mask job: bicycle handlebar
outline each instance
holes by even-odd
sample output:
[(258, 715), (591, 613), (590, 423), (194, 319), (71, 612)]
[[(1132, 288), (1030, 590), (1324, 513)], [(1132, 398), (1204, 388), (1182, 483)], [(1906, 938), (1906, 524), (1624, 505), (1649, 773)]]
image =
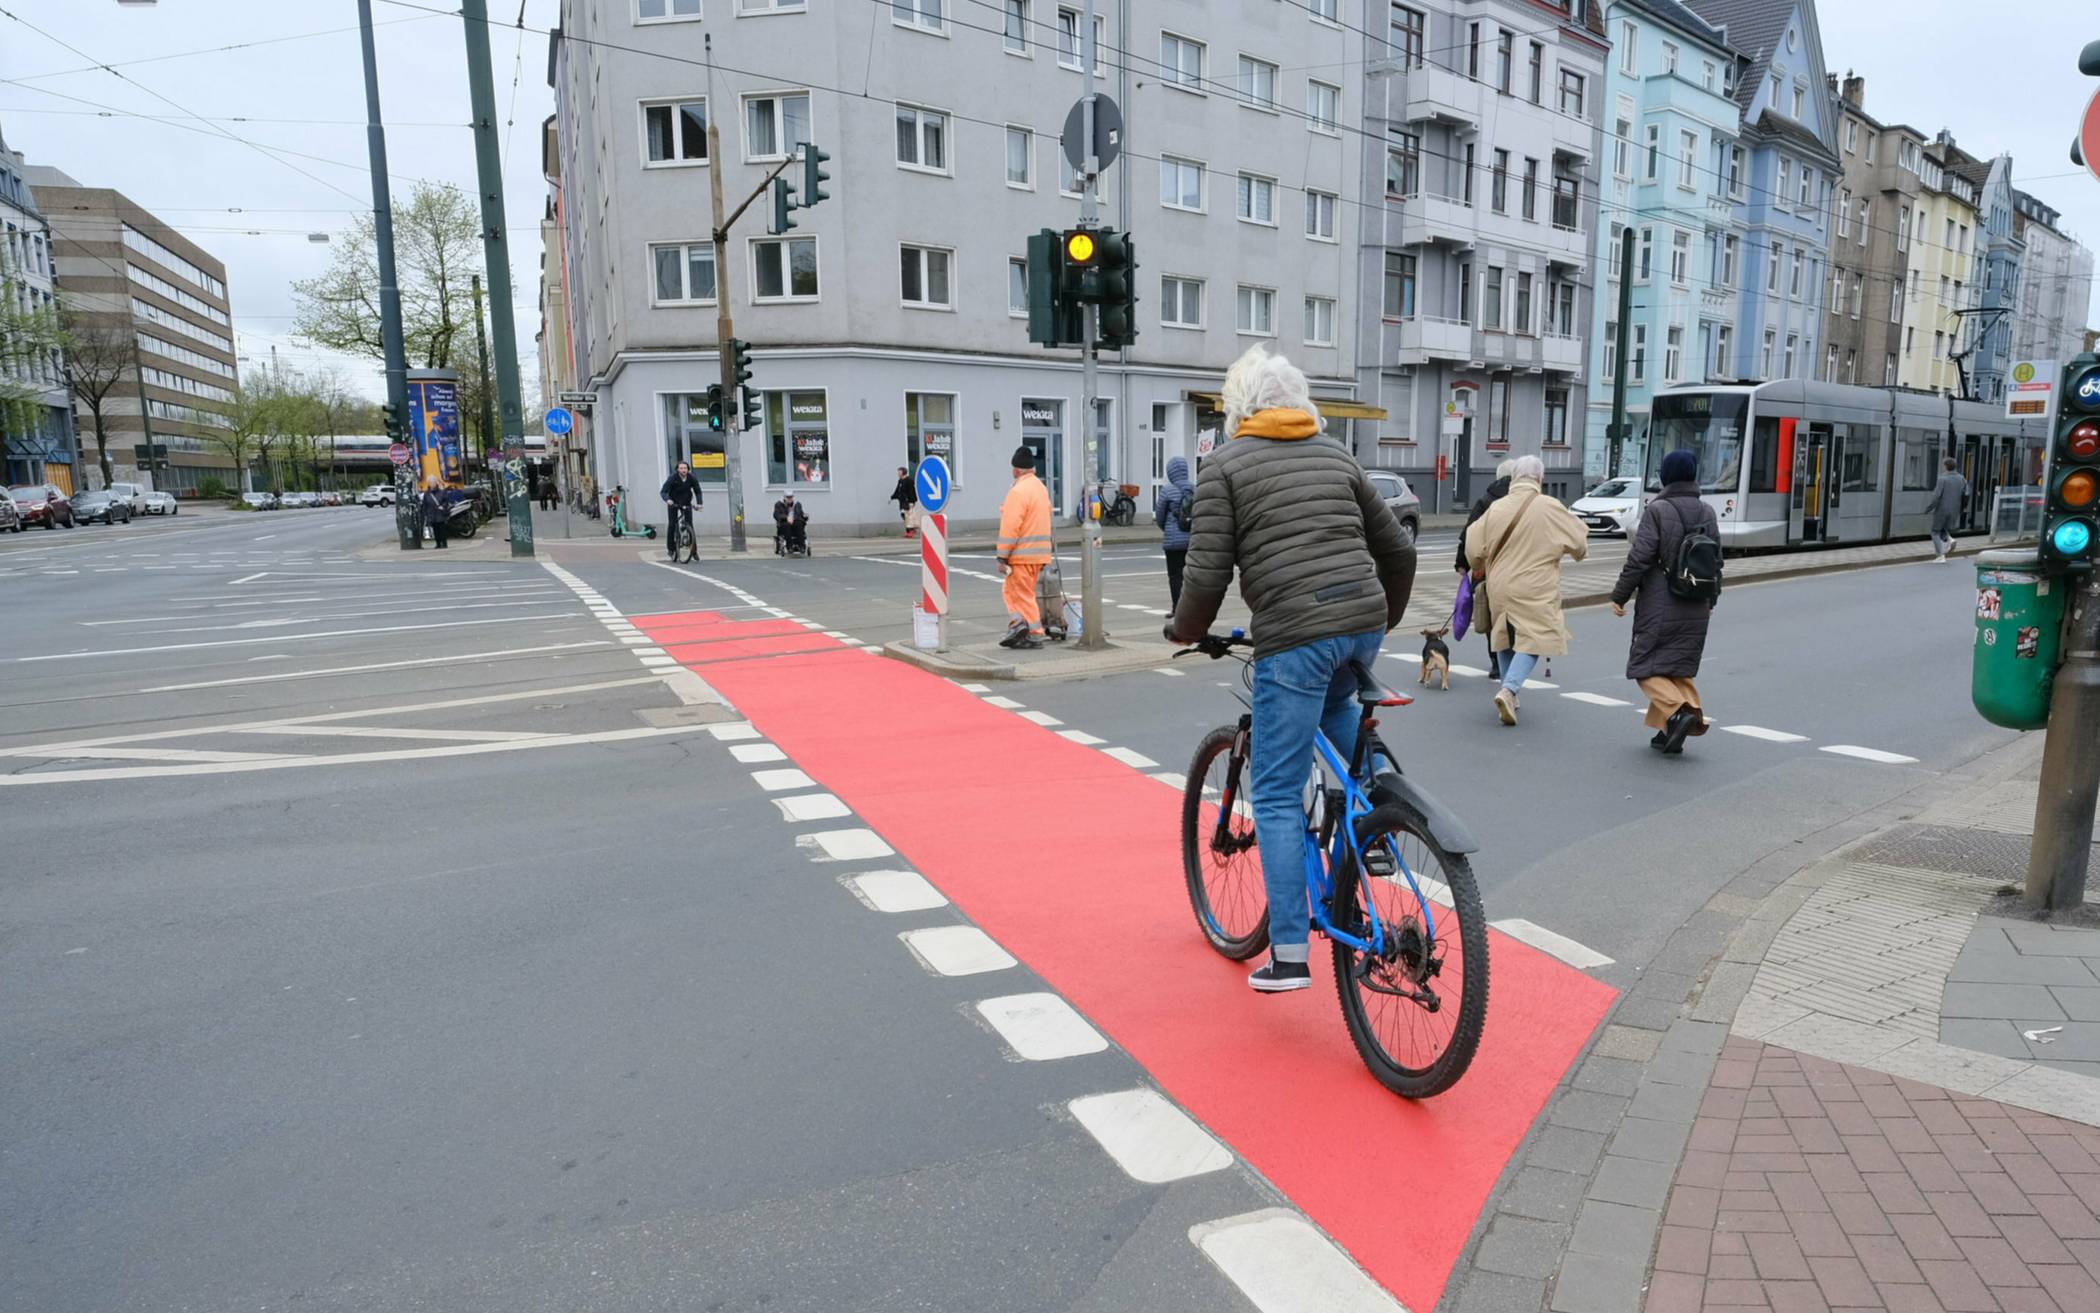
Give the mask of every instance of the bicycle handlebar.
[(1181, 652), (1175, 654), (1176, 658), (1196, 653), (1205, 655), (1215, 660), (1228, 656), (1233, 649), (1253, 647), (1253, 640), (1247, 636), (1244, 630), (1236, 628), (1226, 635), (1207, 634), (1191, 643)]

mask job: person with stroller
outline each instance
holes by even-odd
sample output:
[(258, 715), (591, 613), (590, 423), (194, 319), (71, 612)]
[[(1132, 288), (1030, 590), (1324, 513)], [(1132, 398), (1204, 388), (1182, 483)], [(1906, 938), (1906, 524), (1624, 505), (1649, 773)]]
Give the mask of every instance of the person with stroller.
[(809, 517), (805, 506), (795, 500), (793, 491), (786, 491), (773, 507), (776, 555), (808, 555), (807, 526)]

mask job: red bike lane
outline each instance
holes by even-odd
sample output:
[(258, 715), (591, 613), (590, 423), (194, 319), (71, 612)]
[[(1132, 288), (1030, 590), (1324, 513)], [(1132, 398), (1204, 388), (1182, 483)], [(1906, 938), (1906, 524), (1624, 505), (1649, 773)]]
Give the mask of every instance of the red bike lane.
[[(1315, 952), (1317, 988), (1302, 997), (1259, 998), (1244, 985), (1246, 966), (1221, 960), (1197, 932), (1181, 873), (1179, 792), (908, 665), (851, 649), (790, 622), (737, 622), (698, 612), (632, 618), (638, 628), (713, 686), (811, 777), (838, 796), (977, 925), (1044, 979), (1409, 1308), (1432, 1309), (1505, 1163), (1611, 1003), (1612, 988), (1499, 932), (1490, 931), (1491, 989), (1483, 1043), (1467, 1075), (1447, 1094), (1415, 1103), (1392, 1096), (1366, 1072), (1347, 1035), (1323, 952)], [(1189, 726), (1190, 749), (1208, 725)]]

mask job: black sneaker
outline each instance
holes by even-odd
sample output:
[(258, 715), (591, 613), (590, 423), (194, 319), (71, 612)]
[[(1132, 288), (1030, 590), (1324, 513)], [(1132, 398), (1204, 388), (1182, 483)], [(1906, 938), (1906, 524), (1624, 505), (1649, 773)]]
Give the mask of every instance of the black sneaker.
[(1043, 648), (1046, 644), (1044, 639), (1041, 635), (1025, 632), (1003, 645), (1015, 650), (1034, 650)]
[(1291, 992), (1311, 987), (1309, 964), (1305, 962), (1284, 962), (1273, 960), (1249, 974), (1248, 984), (1258, 992), (1271, 993)]

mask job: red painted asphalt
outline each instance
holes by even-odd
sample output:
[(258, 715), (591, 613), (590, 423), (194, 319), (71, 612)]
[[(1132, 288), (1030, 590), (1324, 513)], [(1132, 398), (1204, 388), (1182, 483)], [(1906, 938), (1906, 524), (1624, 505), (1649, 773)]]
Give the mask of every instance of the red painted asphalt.
[[(1432, 1309), (1503, 1166), (1613, 998), (1610, 987), (1506, 936), (1491, 932), (1492, 988), (1485, 1035), (1472, 1069), (1452, 1092), (1418, 1103), (1391, 1096), (1364, 1069), (1348, 1038), (1329, 978), (1301, 997), (1258, 998), (1243, 983), (1246, 967), (1219, 959), (1197, 933), (1180, 870), (1180, 793), (920, 670), (809, 634), (801, 652), (763, 653), (752, 637), (779, 630), (694, 613), (633, 618), (635, 625), (692, 666), (818, 783), (836, 794), (975, 923), (1031, 968), (1143, 1066), (1155, 1082), (1287, 1196), (1412, 1310)], [(1190, 748), (1207, 725), (1189, 725)]]

